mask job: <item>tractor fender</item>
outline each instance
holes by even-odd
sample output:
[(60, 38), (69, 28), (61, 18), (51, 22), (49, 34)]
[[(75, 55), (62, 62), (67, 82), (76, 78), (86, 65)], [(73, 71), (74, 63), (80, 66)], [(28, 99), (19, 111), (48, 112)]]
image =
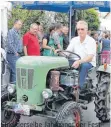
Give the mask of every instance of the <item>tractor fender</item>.
[(99, 66), (99, 69), (98, 67), (97, 72), (103, 72), (110, 73), (111, 75), (111, 64), (108, 64), (106, 69), (104, 69), (104, 65)]

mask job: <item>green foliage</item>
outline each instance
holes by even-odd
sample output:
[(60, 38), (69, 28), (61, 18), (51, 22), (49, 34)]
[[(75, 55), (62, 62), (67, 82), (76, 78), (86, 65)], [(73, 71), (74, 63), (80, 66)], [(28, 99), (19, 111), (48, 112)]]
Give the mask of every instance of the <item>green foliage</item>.
[[(76, 10), (76, 21), (82, 20), (86, 20), (88, 22), (89, 30), (96, 31), (97, 31), (99, 27), (99, 22), (100, 24), (98, 14), (96, 10), (94, 9), (89, 9), (87, 10)], [(56, 13), (55, 17), (55, 21), (58, 22), (60, 22), (66, 25), (68, 24), (68, 14), (60, 13)]]
[(64, 25), (68, 25), (68, 20), (69, 22), (68, 18), (68, 14), (64, 13), (55, 13), (55, 22), (62, 23)]
[(96, 10), (92, 8), (93, 9), (84, 10), (80, 11), (82, 10), (77, 10), (77, 18), (76, 16), (77, 21), (80, 20), (86, 20), (88, 23), (89, 30), (96, 31), (98, 30), (99, 26), (99, 19), (98, 14)]
[(99, 26), (99, 20), (98, 13), (94, 10), (96, 9), (89, 9), (85, 11), (85, 18), (88, 23), (89, 29), (89, 30), (96, 31), (98, 30)]
[[(35, 10), (28, 10), (20, 9), (19, 5), (18, 7), (14, 8), (13, 7), (12, 14), (12, 18), (8, 20), (10, 21), (8, 23), (9, 29), (12, 28), (13, 24), (15, 20), (16, 19), (20, 19), (24, 22), (23, 25), (21, 32), (23, 34), (27, 31), (29, 30), (30, 24), (35, 22), (39, 22), (43, 25), (45, 32), (47, 32), (49, 27), (52, 23), (56, 23), (58, 22), (63, 24), (64, 25), (68, 25), (69, 19), (68, 20), (69, 15), (65, 13), (55, 13), (43, 11)], [(89, 28), (89, 29), (94, 31), (97, 30), (98, 30), (99, 24), (99, 20), (97, 12), (93, 9), (90, 9), (86, 10), (77, 10), (76, 19), (77, 21), (83, 19), (84, 19), (88, 22)]]
[(44, 12), (36, 10), (28, 10), (20, 9), (19, 5), (18, 7), (12, 9), (12, 17), (13, 18), (9, 19), (8, 24), (9, 29), (13, 27), (13, 24), (16, 19), (21, 19), (23, 22), (23, 26), (21, 32), (23, 34), (27, 31), (28, 31), (31, 24), (32, 23), (34, 23), (38, 21), (39, 22), (41, 22), (41, 18), (44, 17)]

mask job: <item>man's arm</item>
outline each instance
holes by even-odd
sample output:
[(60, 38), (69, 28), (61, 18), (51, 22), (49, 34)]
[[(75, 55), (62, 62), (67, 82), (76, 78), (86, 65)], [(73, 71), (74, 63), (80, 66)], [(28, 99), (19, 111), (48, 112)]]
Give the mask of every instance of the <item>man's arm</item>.
[(57, 48), (61, 50), (62, 50), (62, 48), (60, 44), (61, 43), (57, 44)]
[(78, 68), (80, 64), (88, 62), (91, 62), (94, 56), (95, 55), (88, 55), (88, 56), (80, 60), (75, 61), (72, 66), (72, 67), (77, 68)]
[(59, 35), (55, 33), (54, 35), (53, 33), (54, 44), (58, 46), (57, 47), (58, 49), (62, 49), (61, 44), (60, 46), (60, 42)]
[(78, 60), (79, 64), (87, 62), (91, 62), (94, 56), (95, 55), (88, 55), (88, 56), (80, 60)]
[(24, 44), (23, 48), (25, 56), (29, 55), (27, 53), (27, 46), (29, 41), (29, 37), (25, 34), (23, 37), (23, 46)]
[(27, 47), (25, 45), (23, 48), (25, 56), (27, 56)]
[(75, 42), (74, 38), (72, 39), (71, 39), (69, 44), (66, 50), (67, 51), (74, 52), (74, 46)]
[(19, 55), (16, 50), (14, 46), (14, 38), (11, 30), (10, 32), (9, 30), (8, 34), (7, 38), (8, 36), (8, 42), (9, 50), (10, 48), (12, 52), (17, 56)]
[(77, 68), (78, 68), (81, 63), (91, 62), (93, 58), (96, 54), (96, 42), (94, 41), (92, 41), (92, 44), (91, 42), (87, 49), (87, 51), (88, 55), (82, 59), (80, 60), (75, 61), (72, 66), (72, 67)]

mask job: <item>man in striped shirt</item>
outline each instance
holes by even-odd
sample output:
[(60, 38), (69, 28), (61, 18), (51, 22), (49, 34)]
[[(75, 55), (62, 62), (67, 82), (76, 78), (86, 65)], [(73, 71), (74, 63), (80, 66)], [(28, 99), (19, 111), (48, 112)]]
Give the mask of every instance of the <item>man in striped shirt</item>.
[(10, 82), (15, 82), (16, 80), (16, 62), (20, 56), (19, 53), (23, 52), (22, 51), (22, 42), (19, 31), (20, 31), (21, 28), (23, 23), (22, 22), (22, 21), (18, 19), (16, 20), (15, 20), (13, 28), (9, 30), (7, 37), (7, 43), (6, 47), (7, 51), (7, 57), (6, 55), (7, 59), (7, 62), (8, 60), (11, 71), (11, 77)]

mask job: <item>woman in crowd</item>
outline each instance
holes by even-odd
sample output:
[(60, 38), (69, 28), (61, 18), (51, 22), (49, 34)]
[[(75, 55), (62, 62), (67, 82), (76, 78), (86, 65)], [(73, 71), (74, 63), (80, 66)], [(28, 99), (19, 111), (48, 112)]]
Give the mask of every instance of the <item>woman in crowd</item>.
[(43, 41), (42, 49), (43, 47), (43, 56), (54, 56), (55, 55), (55, 51), (54, 40), (52, 37), (52, 35), (55, 31), (55, 26), (51, 26), (49, 29), (49, 33), (45, 35), (44, 35), (43, 39), (42, 43)]
[(58, 24), (55, 24), (55, 31), (52, 35), (52, 37), (54, 40), (54, 44), (56, 49), (61, 50), (63, 50), (63, 42), (62, 29), (62, 25), (60, 23), (56, 23)]
[(105, 34), (105, 36), (101, 41), (102, 53), (101, 51), (102, 55), (101, 56), (102, 60), (102, 64), (104, 64), (106, 61), (106, 63), (110, 63), (110, 41), (108, 37), (108, 34)]

